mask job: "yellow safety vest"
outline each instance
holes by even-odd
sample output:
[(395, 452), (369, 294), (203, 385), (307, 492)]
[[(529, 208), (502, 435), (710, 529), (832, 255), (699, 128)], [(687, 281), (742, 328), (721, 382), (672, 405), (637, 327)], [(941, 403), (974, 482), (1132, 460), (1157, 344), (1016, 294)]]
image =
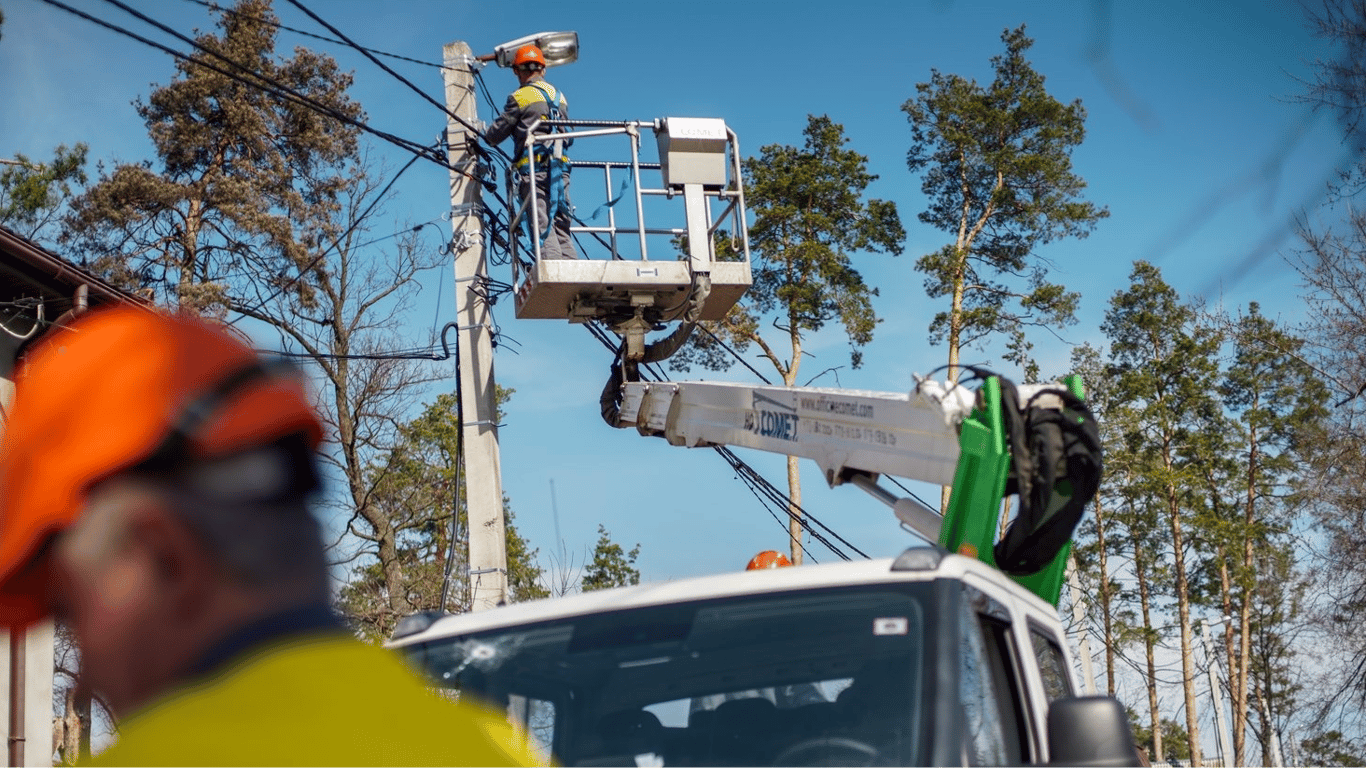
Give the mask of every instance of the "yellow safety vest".
[(498, 713), (466, 702), (456, 703), (439, 698), (397, 655), (341, 635), (301, 635), (245, 654), (224, 666), (217, 675), (182, 689), (120, 722), (117, 742), (91, 759), (91, 765), (281, 765), (369, 766), (373, 765), (526, 766), (548, 764), (527, 738)]

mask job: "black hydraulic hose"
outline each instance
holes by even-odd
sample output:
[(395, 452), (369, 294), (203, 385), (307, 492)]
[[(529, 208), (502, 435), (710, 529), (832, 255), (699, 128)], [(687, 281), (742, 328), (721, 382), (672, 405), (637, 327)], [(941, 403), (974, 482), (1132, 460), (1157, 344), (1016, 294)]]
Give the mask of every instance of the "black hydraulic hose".
[(602, 418), (611, 427), (617, 427), (617, 420), (620, 414), (621, 396), (621, 386), (623, 382), (623, 376), (621, 364), (619, 360), (613, 363), (611, 367), (611, 373), (600, 395), (600, 405)]
[(641, 363), (650, 363), (659, 362), (667, 359), (677, 352), (686, 342), (697, 326), (695, 322), (682, 322), (669, 336), (645, 346)]

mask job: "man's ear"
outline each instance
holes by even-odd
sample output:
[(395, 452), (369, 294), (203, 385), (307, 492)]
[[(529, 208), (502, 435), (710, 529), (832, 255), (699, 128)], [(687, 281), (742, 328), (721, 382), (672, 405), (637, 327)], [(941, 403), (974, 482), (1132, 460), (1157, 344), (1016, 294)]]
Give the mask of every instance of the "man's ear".
[(139, 551), (147, 560), (154, 583), (166, 602), (166, 608), (178, 615), (196, 612), (205, 604), (205, 597), (212, 588), (215, 575), (212, 557), (189, 526), (166, 504), (153, 502), (143, 505), (130, 513), (128, 524), (129, 545)]

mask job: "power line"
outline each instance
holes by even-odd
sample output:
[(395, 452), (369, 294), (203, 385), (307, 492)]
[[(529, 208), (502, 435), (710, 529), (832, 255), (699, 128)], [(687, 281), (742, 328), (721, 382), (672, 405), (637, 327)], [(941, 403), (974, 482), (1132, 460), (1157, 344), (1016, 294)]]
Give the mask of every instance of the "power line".
[[(386, 187), (385, 193), (403, 172), (418, 158), (427, 159), (443, 167), (472, 179), (484, 186), (499, 202), (503, 202), (493, 185), (466, 171), (455, 169), (437, 151), (376, 129), (333, 108), (321, 103), (199, 44), (176, 31), (117, 0), (104, 0), (133, 16), (250, 75), (254, 81), (217, 66), (206, 60), (195, 58), (149, 39), (118, 25), (71, 7), (57, 0), (42, 0), (48, 4), (171, 55), (177, 59), (212, 70), (242, 84), (294, 103), (379, 137), (408, 151), (413, 157)], [(254, 312), (296, 283), (306, 271), (316, 265), (331, 249), (318, 256), (296, 276), (264, 301), (245, 311)], [(384, 196), (382, 192), (366, 213)], [(340, 239), (334, 242), (334, 249), (340, 245)], [(364, 216), (351, 225), (352, 230)]]
[(437, 153), (428, 151), (425, 146), (380, 130), (318, 102), (220, 55), (204, 48), (194, 41), (116, 0), (105, 1), (217, 58), (221, 59), (239, 69), (249, 73), (257, 82), (252, 81), (201, 58), (196, 58), (147, 38), (123, 27), (67, 5), (59, 0), (41, 0), (47, 4), (171, 55), (175, 58), (213, 71), (249, 87), (256, 88), (283, 100), (298, 104), (380, 138), (413, 154), (436, 163), (444, 168), (473, 177), (467, 172), (451, 168), (450, 164)]
[(334, 251), (340, 251), (342, 240), (346, 239), (356, 227), (368, 217), (370, 213), (387, 195), (397, 181), (419, 158), (415, 156), (406, 163), (374, 198), (364, 211), (352, 221), (351, 225), (337, 238), (333, 240), (333, 244), (316, 256), (293, 277), (254, 307), (245, 310), (236, 308), (244, 316), (258, 312), (285, 291), (292, 287), (327, 256)]
[(387, 66), (367, 50), (353, 41), (339, 30), (310, 10), (299, 0), (287, 0), (293, 5), (314, 20), (339, 37), (348, 45), (361, 53), (385, 72), (403, 84), (443, 112), (446, 116), (460, 124), (477, 137), (479, 133), (476, 127), (448, 109), (446, 105), (436, 100), (402, 76)]
[(909, 489), (894, 477), (889, 475), (884, 475), (891, 482), (927, 509), (934, 509), (934, 507), (930, 505)]
[(727, 351), (766, 384), (772, 383), (756, 369), (749, 362), (745, 360), (732, 348), (713, 332), (703, 323), (699, 323), (697, 327), (701, 328), (705, 332), (712, 338), (715, 343), (719, 345)]
[(394, 232), (388, 235), (373, 239), (355, 246), (355, 248), (361, 248), (391, 239), (405, 234), (416, 233), (426, 226), (431, 225), (443, 220), (441, 217), (434, 219), (409, 227)]
[[(745, 483), (771, 514), (770, 502), (782, 508), (791, 520), (795, 520), (809, 535), (843, 560), (851, 560), (849, 556), (812, 527), (811, 522), (815, 524), (865, 559), (869, 556), (835, 532), (792, 500), (726, 446), (712, 446), (732, 468), (740, 480)], [(617, 351), (602, 328), (593, 323), (586, 323), (586, 327), (608, 350)], [(652, 371), (656, 379), (664, 381), (669, 379), (660, 370), (646, 368)], [(774, 516), (781, 526), (782, 521)]]
[[(761, 492), (785, 510), (790, 519), (795, 521), (811, 536), (840, 558), (846, 561), (852, 560), (849, 556), (834, 545), (820, 533), (812, 528), (809, 522), (814, 522), (866, 559), (869, 556), (849, 543), (803, 509), (764, 478), (751, 466), (735, 455), (731, 449), (723, 446), (712, 446), (717, 453), (722, 456), (737, 474), (739, 478), (753, 489)], [(781, 503), (786, 499), (786, 504)]]
[[(233, 8), (225, 7), (206, 0), (185, 0), (215, 11), (260, 22), (279, 29), (321, 41), (336, 44), (344, 44), (342, 41), (295, 28), (283, 24), (269, 19), (244, 13)], [(444, 65), (365, 47), (363, 51), (390, 58), (439, 69), (447, 69)]]

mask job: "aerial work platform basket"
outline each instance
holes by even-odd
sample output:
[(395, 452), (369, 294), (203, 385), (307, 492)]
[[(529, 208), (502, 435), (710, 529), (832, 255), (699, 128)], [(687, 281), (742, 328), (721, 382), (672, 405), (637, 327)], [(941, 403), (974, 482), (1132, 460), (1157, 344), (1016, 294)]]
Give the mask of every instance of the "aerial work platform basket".
[[(576, 321), (602, 320), (629, 339), (673, 321), (720, 320), (751, 285), (744, 198), (737, 139), (722, 120), (709, 118), (664, 118), (653, 121), (546, 121), (556, 132), (528, 135), (529, 143), (574, 142), (572, 157), (584, 157), (605, 142), (584, 139), (624, 137), (626, 146), (618, 146), (618, 160), (571, 159), (576, 199), (592, 199), (590, 170), (600, 172), (606, 201), (586, 219), (578, 219), (571, 227), (579, 253), (578, 259), (539, 259), (546, 222), (539, 221), (534, 183), (527, 199), (519, 199), (511, 177), (508, 181), (512, 231), (529, 233), (530, 238), (510, 237), (516, 317)], [(641, 136), (644, 131), (654, 132), (660, 161), (641, 162)], [(535, 147), (526, 147), (529, 175), (537, 173)], [(718, 260), (717, 238), (724, 235), (730, 241)]]

